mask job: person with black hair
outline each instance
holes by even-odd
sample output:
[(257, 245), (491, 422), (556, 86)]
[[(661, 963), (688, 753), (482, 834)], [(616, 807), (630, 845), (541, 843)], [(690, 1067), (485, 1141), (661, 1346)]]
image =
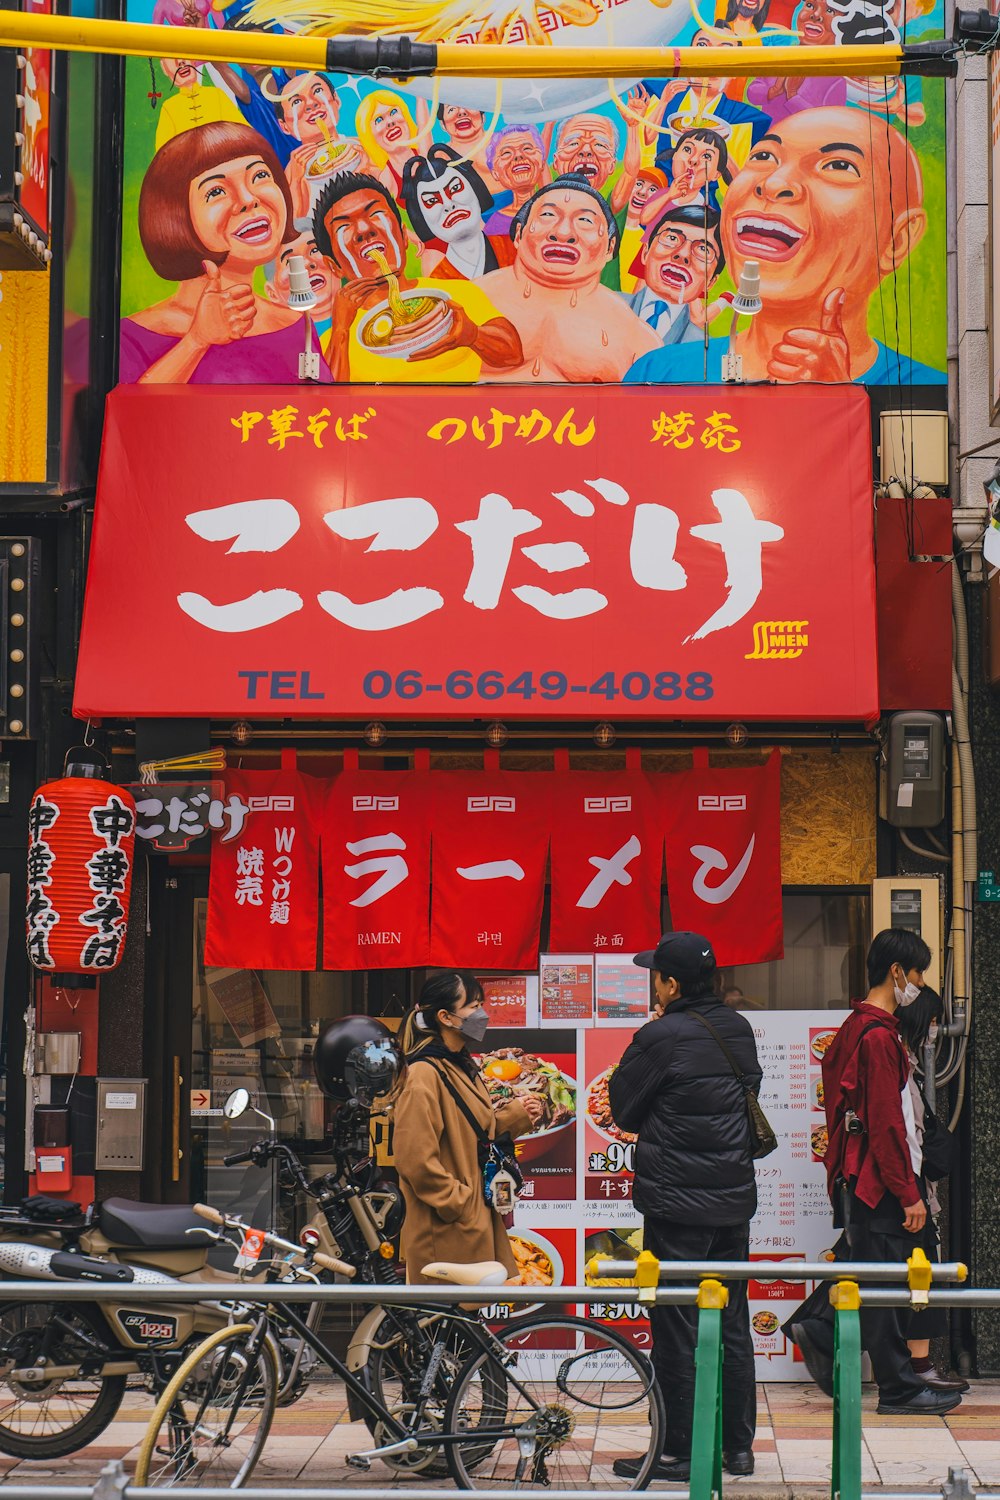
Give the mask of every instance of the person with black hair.
[[(749, 1225), (758, 1204), (745, 1090), (759, 1091), (762, 1076), (752, 1029), (744, 1017), (723, 1004), (717, 989), (717, 965), (711, 942), (696, 933), (665, 933), (655, 949), (635, 955), (634, 964), (653, 970), (654, 1018), (637, 1032), (609, 1080), (609, 1103), (617, 1127), (637, 1135), (633, 1202), (644, 1217), (644, 1248), (665, 1261), (747, 1261), (749, 1254)], [(665, 1452), (653, 1479), (689, 1480), (694, 1404), (697, 1309), (659, 1305), (650, 1310), (654, 1367), (666, 1408)], [(752, 1474), (756, 1408), (755, 1369), (745, 1282), (732, 1282), (723, 1316), (723, 1462), (729, 1474)], [(635, 1477), (643, 1460), (622, 1459), (612, 1465), (620, 1477)]]
[(488, 1024), (480, 982), (469, 972), (444, 971), (429, 976), (404, 1024), (401, 1040), (408, 1067), (394, 1106), (394, 1159), (406, 1205), (401, 1248), (409, 1283), (426, 1283), (422, 1268), (441, 1259), (469, 1264), (493, 1259), (504, 1264), (513, 1278), (518, 1271), (501, 1216), (486, 1201), (476, 1125), (491, 1139), (506, 1132), (516, 1137), (530, 1132), (537, 1121), (525, 1105), (512, 1101), (495, 1108), (469, 1048), (481, 1048)]
[[(479, 286), (470, 282), (408, 277), (405, 273), (407, 242), (400, 211), (392, 194), (379, 179), (363, 173), (342, 173), (332, 178), (320, 196), (313, 218), (313, 234), (320, 252), (330, 260), (343, 281), (335, 301), (328, 356), (335, 380), (356, 382), (411, 381), (477, 382), (483, 370), (492, 377), (501, 369), (517, 367), (522, 361), (521, 343), (513, 324), (501, 315)], [(391, 276), (400, 295), (429, 289), (445, 293), (448, 316), (434, 308), (442, 330), (433, 342), (392, 360), (364, 342), (359, 333), (371, 308), (388, 300)]]
[[(916, 1247), (924, 1248), (928, 1212), (922, 1148), (910, 1086), (911, 1060), (900, 1034), (897, 1013), (919, 1001), (931, 955), (921, 936), (907, 929), (887, 928), (876, 935), (867, 954), (868, 992), (864, 1000), (852, 1000), (852, 1013), (838, 1031), (823, 1060), (822, 1070), (828, 1141), (825, 1163), (835, 1225), (844, 1229), (850, 1260), (888, 1263), (905, 1261)], [(861, 1333), (879, 1389), (878, 1413), (900, 1415), (942, 1415), (961, 1402), (958, 1389), (931, 1389), (914, 1368), (906, 1341), (908, 1317), (905, 1309), (861, 1305)], [(832, 1339), (824, 1321), (804, 1315), (789, 1329), (818, 1385), (832, 1392)]]
[(493, 176), (488, 163), (488, 147), (490, 138), (486, 129), (486, 118), (482, 111), (456, 104), (440, 103), (437, 110), (437, 121), (448, 137), (450, 145), (463, 157), (471, 161), (474, 167), (485, 182), (491, 193), (501, 192), (501, 186)]
[[(896, 1017), (900, 1035), (911, 1061), (909, 1087), (914, 1110), (915, 1123), (923, 1157), (922, 1177), (929, 1211), (923, 1235), (923, 1249), (932, 1263), (940, 1260), (940, 1241), (936, 1221), (941, 1209), (937, 1194), (938, 1182), (950, 1173), (953, 1164), (954, 1140), (947, 1126), (929, 1106), (917, 1072), (931, 1031), (942, 1019), (944, 1008), (940, 994), (926, 984), (912, 1005), (898, 1011)], [(935, 1366), (930, 1353), (930, 1340), (947, 1337), (949, 1330), (948, 1311), (940, 1306), (912, 1310), (904, 1329), (913, 1369), (932, 1390), (965, 1392), (969, 1382), (944, 1376)]]
[(511, 262), (515, 255), (509, 235), (487, 236), (484, 229), (484, 214), (493, 207), (493, 197), (479, 173), (450, 146), (434, 143), (424, 156), (411, 156), (404, 165), (401, 190), (402, 201), (415, 232), (423, 244), (444, 243), (444, 254), (427, 270), (438, 279), (476, 279)]
[(632, 309), (656, 334), (664, 346), (702, 339), (704, 324), (728, 305), (722, 299), (710, 305), (707, 298), (712, 283), (725, 271), (725, 260), (719, 228), (720, 214), (707, 206), (691, 206), (668, 209), (656, 222), (641, 247), (632, 268), (642, 277), (642, 284), (628, 301)]
[(746, 37), (753, 41), (757, 41), (757, 35), (766, 23), (771, 0), (729, 0), (725, 18), (725, 26), (737, 36)]
[(635, 316), (621, 295), (602, 285), (602, 272), (618, 249), (619, 227), (608, 203), (583, 174), (565, 174), (539, 189), (512, 219), (511, 232), (516, 254), (513, 264), (483, 277), (481, 288), (517, 328), (523, 349), (521, 365), (504, 373), (503, 379), (566, 382), (618, 381), (635, 360), (661, 344), (654, 334)]

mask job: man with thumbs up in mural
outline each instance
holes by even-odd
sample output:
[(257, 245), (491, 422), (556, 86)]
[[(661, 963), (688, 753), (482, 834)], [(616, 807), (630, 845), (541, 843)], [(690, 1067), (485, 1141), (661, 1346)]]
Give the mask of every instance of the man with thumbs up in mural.
[[(726, 260), (736, 283), (748, 261), (759, 265), (761, 310), (737, 335), (733, 350), (743, 357), (743, 380), (937, 384), (945, 381), (945, 374), (875, 340), (868, 331), (868, 305), (882, 282), (905, 263), (927, 230), (921, 174), (915, 153), (899, 131), (882, 123), (875, 129), (870, 116), (862, 110), (832, 107), (804, 111), (784, 119), (757, 140), (722, 202), (721, 231)], [(640, 360), (625, 374), (626, 383), (719, 381), (729, 334), (709, 341), (707, 372), (703, 374), (704, 349), (700, 343), (665, 347)]]

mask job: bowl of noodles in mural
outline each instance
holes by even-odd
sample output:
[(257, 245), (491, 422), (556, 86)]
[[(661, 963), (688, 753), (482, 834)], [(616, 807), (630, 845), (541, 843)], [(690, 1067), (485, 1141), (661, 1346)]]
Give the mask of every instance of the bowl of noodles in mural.
[[(501, 43), (506, 46), (543, 45), (557, 47), (624, 45), (669, 45), (691, 19), (689, 0), (617, 0), (612, 11), (598, 0), (470, 0), (461, 7), (452, 7), (447, 0), (388, 0), (375, 7), (366, 0), (252, 0), (245, 17), (252, 26), (279, 27), (295, 34), (409, 37), (418, 42)], [(501, 104), (509, 119), (538, 120), (596, 106), (607, 99), (608, 85), (604, 78), (505, 78)], [(495, 79), (449, 77), (447, 99), (480, 110), (498, 109), (501, 99)], [(407, 90), (437, 102), (434, 78), (407, 79)], [(219, 8), (225, 0), (213, 0)]]
[(374, 306), (362, 320), (358, 332), (359, 341), (367, 350), (387, 358), (405, 359), (436, 344), (449, 330), (453, 321), (453, 313), (447, 293), (435, 288), (400, 290), (398, 279), (382, 252), (372, 247), (366, 254), (386, 283), (387, 297)]
[(310, 181), (324, 180), (340, 173), (358, 171), (363, 163), (363, 154), (358, 143), (354, 141), (335, 141), (331, 140), (326, 141), (311, 158), (305, 174)]
[(365, 348), (388, 359), (405, 359), (434, 345), (446, 334), (452, 325), (453, 315), (447, 294), (437, 289), (422, 289), (392, 295), (374, 306), (363, 319), (358, 330), (358, 338)]

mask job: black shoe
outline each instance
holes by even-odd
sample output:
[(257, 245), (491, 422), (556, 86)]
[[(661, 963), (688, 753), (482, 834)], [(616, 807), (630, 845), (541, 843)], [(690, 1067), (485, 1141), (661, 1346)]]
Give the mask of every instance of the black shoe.
[(738, 1450), (723, 1454), (723, 1467), (731, 1476), (748, 1476), (754, 1473), (755, 1464), (754, 1455), (751, 1450)]
[(938, 1392), (929, 1388), (914, 1394), (906, 1401), (898, 1404), (888, 1403), (880, 1399), (876, 1409), (878, 1414), (893, 1415), (906, 1415), (941, 1416), (961, 1404), (961, 1393)]
[(806, 1322), (790, 1324), (790, 1333), (793, 1340), (800, 1350), (809, 1373), (814, 1382), (825, 1395), (832, 1398), (833, 1394), (833, 1356), (823, 1350), (813, 1338)]
[(969, 1382), (959, 1378), (951, 1379), (944, 1376), (933, 1366), (928, 1369), (915, 1372), (928, 1388), (938, 1393), (965, 1393), (970, 1389)]
[[(690, 1477), (690, 1459), (675, 1459), (664, 1455), (648, 1477), (649, 1480), (672, 1481), (688, 1481)], [(642, 1458), (626, 1458), (618, 1459), (613, 1462), (613, 1471), (616, 1476), (629, 1479), (637, 1478), (645, 1461), (644, 1455)]]

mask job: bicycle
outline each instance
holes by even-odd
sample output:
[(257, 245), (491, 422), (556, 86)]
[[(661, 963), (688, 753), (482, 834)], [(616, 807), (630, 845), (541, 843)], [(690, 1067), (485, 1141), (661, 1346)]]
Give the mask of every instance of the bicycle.
[[(239, 1312), (240, 1322), (209, 1337), (180, 1367), (164, 1391), (142, 1443), (135, 1478), (136, 1486), (209, 1485), (237, 1488), (246, 1483), (263, 1449), (275, 1410), (274, 1329), (290, 1330), (345, 1384), (351, 1420), (365, 1419), (375, 1443), (348, 1457), (348, 1464), (366, 1471), (377, 1457), (397, 1473), (412, 1476), (444, 1460), (458, 1488), (646, 1488), (662, 1450), (665, 1421), (662, 1402), (649, 1362), (619, 1334), (594, 1322), (566, 1314), (531, 1313), (494, 1333), (476, 1310), (435, 1305), (431, 1292), (424, 1307), (383, 1305), (379, 1318), (392, 1332), (385, 1349), (392, 1352), (393, 1405), (383, 1399), (369, 1370), (354, 1371), (331, 1350), (293, 1304), (252, 1306)], [(507, 1269), (494, 1262), (473, 1266), (439, 1263), (434, 1274), (454, 1285), (502, 1285)], [(273, 1263), (267, 1279), (316, 1277), (300, 1246), (256, 1230), (267, 1247), (295, 1258)], [(241, 1219), (198, 1205), (195, 1211), (216, 1225), (220, 1239), (248, 1233)], [(645, 1455), (634, 1481), (622, 1483), (612, 1471), (615, 1458)]]

